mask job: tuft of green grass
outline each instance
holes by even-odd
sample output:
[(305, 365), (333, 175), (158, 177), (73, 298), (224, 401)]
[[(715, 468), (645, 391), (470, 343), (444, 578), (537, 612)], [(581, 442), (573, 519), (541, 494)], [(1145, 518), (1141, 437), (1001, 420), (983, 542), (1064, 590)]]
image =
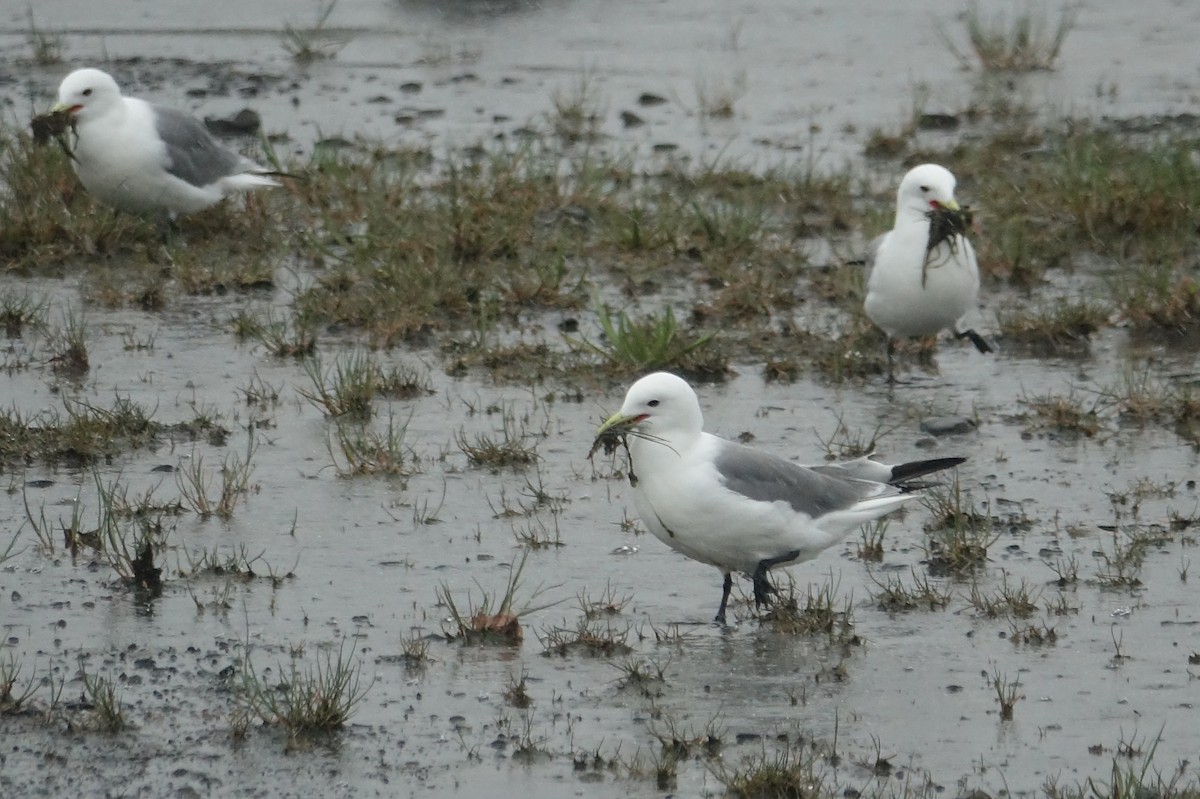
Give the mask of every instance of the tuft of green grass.
[(68, 306), (62, 313), (62, 326), (52, 331), (51, 340), (52, 355), (51, 362), (57, 371), (74, 376), (81, 376), (89, 370), (90, 366), (87, 342), (87, 322), (83, 314)]
[(581, 653), (592, 656), (603, 657), (632, 654), (633, 650), (627, 642), (631, 629), (630, 624), (616, 625), (611, 617), (594, 618), (583, 614), (574, 627), (558, 626), (544, 629), (537, 635), (544, 648), (543, 654), (547, 656), (555, 655), (565, 657), (573, 653)]
[(128, 729), (130, 725), (115, 686), (111, 680), (97, 675), (89, 675), (80, 661), (80, 675), (84, 685), (84, 694), (93, 711), (92, 722), (96, 728), (104, 732), (115, 733)]
[(334, 653), (332, 647), (310, 664), (301, 664), (295, 650), (288, 666), (277, 668), (280, 682), (273, 686), (254, 668), (249, 650), (242, 659), (234, 690), (238, 705), (234, 725), (241, 725), (246, 718), (257, 717), (265, 724), (280, 726), (291, 740), (325, 735), (340, 730), (351, 717), (372, 686), (374, 681), (363, 683), (361, 663), (354, 661), (354, 640), (347, 651), (347, 639), (343, 637)]
[(407, 422), (399, 423), (394, 415), (389, 415), (386, 427), (381, 431), (368, 424), (335, 420), (331, 427), (327, 444), (335, 468), (339, 476), (348, 477), (367, 475), (380, 475), (403, 478), (414, 474), (418, 469), (419, 462), (418, 457), (406, 440), (407, 436)]
[(763, 797), (794, 797), (800, 799), (813, 799), (824, 796), (824, 778), (819, 771), (820, 755), (815, 749), (806, 752), (802, 743), (793, 743), (789, 740), (773, 751), (768, 751), (765, 746), (759, 754), (744, 759), (736, 766), (723, 762), (716, 765), (716, 777), (726, 785), (727, 795), (741, 799), (759, 799)]
[(518, 468), (536, 464), (540, 458), (537, 453), (536, 436), (527, 431), (523, 422), (519, 421), (512, 413), (506, 410), (501, 413), (502, 426), (497, 435), (478, 433), (470, 438), (464, 430), (460, 430), (456, 437), (456, 442), (472, 466), (482, 466), (494, 470), (510, 467)]
[(1038, 609), (1037, 601), (1041, 595), (1023, 577), (1017, 585), (1009, 585), (1007, 572), (1002, 572), (1002, 584), (991, 594), (983, 594), (975, 581), (971, 584), (968, 601), (976, 613), (990, 618), (1009, 617), (1024, 619), (1033, 615)]
[(1107, 324), (1111, 313), (1104, 303), (1088, 298), (1074, 300), (1060, 299), (1052, 303), (1043, 303), (1029, 307), (1023, 304), (1000, 309), (997, 314), (1000, 332), (1005, 342), (1014, 343), (1038, 353), (1048, 355), (1087, 349), (1091, 336)]
[(329, 18), (337, 4), (337, 0), (329, 0), (319, 3), (314, 23), (306, 27), (296, 27), (289, 22), (285, 23), (281, 39), (281, 46), (298, 64), (307, 65), (317, 61), (333, 58), (349, 41), (348, 33), (331, 29), (328, 25)]
[(185, 466), (176, 471), (176, 480), (185, 503), (202, 518), (208, 518), (214, 515), (226, 521), (232, 517), (238, 499), (247, 494), (251, 490), (252, 462), (255, 446), (250, 438), (245, 459), (235, 453), (227, 453), (218, 472), (220, 484), (215, 496), (211, 493), (212, 475), (205, 467), (202, 455), (190, 458)]
[(0, 292), (0, 328), (3, 328), (5, 336), (10, 339), (21, 338), (26, 328), (40, 329), (46, 326), (49, 303), (48, 297), (39, 297), (29, 292), (19, 292), (15, 290), (5, 289)]
[(1059, 436), (1092, 438), (1104, 428), (1100, 412), (1102, 398), (1098, 397), (1087, 403), (1072, 390), (1065, 395), (1050, 393), (1033, 396), (1022, 396), (1019, 401), (1030, 409), (1032, 413), (1021, 416), (1026, 422), (1026, 429), (1030, 432), (1047, 432)]
[(928, 567), (931, 574), (963, 576), (973, 573), (986, 563), (988, 548), (999, 538), (1000, 533), (994, 530), (991, 517), (975, 508), (968, 497), (964, 497), (957, 478), (951, 488), (933, 487), (926, 492), (922, 501), (934, 516), (925, 526)]
[(604, 345), (597, 345), (583, 339), (567, 339), (575, 346), (599, 355), (610, 372), (623, 375), (637, 374), (660, 369), (671, 369), (694, 375), (702, 375), (718, 379), (727, 372), (726, 359), (717, 353), (704, 352), (714, 340), (715, 334), (688, 335), (681, 330), (670, 307), (660, 316), (651, 315), (637, 322), (621, 311), (614, 318), (607, 307), (601, 306), (596, 310), (603, 333)]
[(382, 387), (383, 376), (380, 369), (368, 353), (358, 351), (343, 357), (337, 357), (331, 367), (324, 369), (319, 353), (303, 361), (304, 370), (314, 387), (310, 390), (299, 389), (299, 394), (331, 417), (349, 416), (361, 420), (369, 419), (373, 412), (373, 400)]
[(846, 598), (839, 610), (837, 598), (837, 583), (831, 576), (821, 584), (808, 584), (804, 598), (798, 596), (794, 583), (789, 573), (787, 587), (777, 588), (779, 592), (762, 622), (783, 633), (807, 636), (824, 635), (833, 644), (844, 646), (859, 644), (860, 640), (854, 631), (854, 604), (852, 598)]
[[(964, 16), (966, 31), (972, 50), (982, 69), (989, 72), (1021, 72), (1052, 69), (1067, 36), (1074, 26), (1079, 9), (1076, 5), (1064, 3), (1056, 20), (1052, 20), (1050, 13), (1044, 4), (1037, 6), (1030, 2), (1015, 3), (989, 16), (982, 11), (979, 3), (971, 2), (967, 7)], [(960, 52), (944, 29), (939, 28), (943, 41), (961, 63), (970, 65), (970, 59)]]
[(451, 627), (444, 630), (449, 638), (461, 640), (465, 644), (486, 644), (519, 645), (524, 637), (520, 621), (521, 616), (552, 606), (557, 602), (535, 604), (539, 597), (556, 586), (538, 586), (527, 599), (518, 604), (517, 596), (521, 588), (522, 576), (529, 557), (529, 549), (524, 549), (520, 560), (510, 565), (504, 593), (497, 595), (480, 587), (481, 597), (478, 601), (471, 599), (465, 608), (460, 609), (449, 587), (443, 583), (437, 590), (438, 602), (447, 608), (450, 614), (448, 621)]
[(53, 66), (62, 63), (65, 46), (63, 33), (53, 33), (38, 27), (35, 21), (32, 4), (28, 8), (28, 28), (26, 34), (26, 41), (30, 48), (32, 62), (39, 67)]
[(899, 577), (891, 574), (885, 574), (883, 583), (879, 581), (874, 574), (870, 574), (871, 579), (879, 589), (878, 593), (872, 593), (869, 598), (879, 609), (892, 613), (904, 612), (920, 609), (927, 609), (931, 611), (948, 607), (952, 597), (951, 591), (940, 588), (928, 575), (918, 575), (915, 569), (910, 569), (913, 581), (911, 586), (906, 585)]
[(1009, 680), (996, 669), (994, 669), (990, 682), (996, 693), (998, 704), (1000, 708), (1000, 720), (1007, 721), (1012, 721), (1015, 704), (1025, 697), (1020, 692), (1020, 684), (1019, 679)]
[(28, 702), (34, 695), (40, 683), (36, 674), (32, 674), (25, 680), (21, 679), (22, 666), (13, 653), (8, 652), (4, 658), (0, 660), (0, 716), (21, 713), (26, 707)]

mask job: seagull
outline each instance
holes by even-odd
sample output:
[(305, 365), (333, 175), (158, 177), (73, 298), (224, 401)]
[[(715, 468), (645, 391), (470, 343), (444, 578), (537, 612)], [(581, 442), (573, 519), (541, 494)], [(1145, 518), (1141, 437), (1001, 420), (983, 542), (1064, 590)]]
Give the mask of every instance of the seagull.
[(719, 569), (724, 575), (722, 595), (715, 621), (724, 624), (734, 571), (751, 577), (756, 607), (769, 605), (769, 595), (777, 591), (766, 579), (770, 568), (810, 560), (861, 525), (883, 516), (920, 496), (915, 478), (958, 465), (966, 458), (950, 457), (889, 466), (865, 457), (842, 463), (809, 468), (704, 432), (702, 411), (695, 391), (685, 380), (671, 373), (659, 372), (641, 378), (630, 387), (621, 409), (602, 424), (596, 434), (598, 442), (626, 435), (635, 504), (642, 521), (658, 539), (685, 556)]
[(954, 197), (956, 180), (950, 171), (936, 164), (923, 164), (910, 170), (903, 178), (898, 189), (896, 214), (893, 229), (874, 241), (865, 304), (866, 315), (887, 334), (888, 382), (894, 383), (895, 338), (927, 336), (949, 328), (957, 338), (968, 338), (981, 353), (992, 353), (992, 347), (974, 330), (959, 331), (957, 323), (977, 301), (980, 280), (977, 260), (972, 246), (963, 234), (968, 222)]
[(73, 165), (84, 187), (98, 199), (118, 209), (137, 214), (165, 212), (172, 217), (201, 211), (232, 194), (279, 184), (264, 167), (216, 142), (199, 121), (182, 112), (123, 95), (114, 79), (102, 70), (87, 68), (74, 71), (61, 82), (52, 114), (66, 114), (74, 131)]

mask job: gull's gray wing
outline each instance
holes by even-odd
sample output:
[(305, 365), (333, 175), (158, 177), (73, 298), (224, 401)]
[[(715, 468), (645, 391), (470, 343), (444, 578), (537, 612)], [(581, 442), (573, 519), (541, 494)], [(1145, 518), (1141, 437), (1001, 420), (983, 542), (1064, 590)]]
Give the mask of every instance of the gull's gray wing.
[(200, 121), (180, 111), (152, 105), (158, 135), (165, 142), (169, 161), (167, 171), (174, 176), (196, 187), (206, 186), (224, 177), (246, 171), (248, 163), (243, 157), (216, 142)]
[(863, 456), (849, 461), (831, 463), (806, 467), (813, 470), (832, 477), (873, 481), (904, 487), (911, 481), (923, 476), (954, 467), (964, 462), (967, 458), (959, 457), (949, 457), (915, 461), (894, 465), (885, 464), (874, 460), (869, 456)]
[(837, 477), (809, 469), (777, 457), (732, 442), (722, 441), (714, 462), (724, 487), (757, 501), (772, 502), (785, 501), (796, 511), (815, 518), (833, 511), (848, 509), (861, 500), (869, 497), (900, 493), (899, 489), (878, 482)]

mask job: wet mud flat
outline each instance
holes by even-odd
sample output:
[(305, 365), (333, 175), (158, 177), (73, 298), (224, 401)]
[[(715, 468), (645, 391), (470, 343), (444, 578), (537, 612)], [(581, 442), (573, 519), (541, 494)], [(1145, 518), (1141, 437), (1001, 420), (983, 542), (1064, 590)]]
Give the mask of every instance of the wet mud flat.
[[(1089, 781), (1107, 796), (1125, 775), (1164, 774), (1200, 754), (1194, 715), (1200, 618), (1193, 598), (1197, 456), (1187, 403), (1197, 367), (1193, 338), (1140, 328), (1133, 300), (1108, 286), (1123, 264), (1080, 257), (1073, 268), (1051, 268), (1029, 290), (1010, 251), (996, 244), (987, 261), (1013, 270), (990, 276), (979, 317), (1002, 344), (995, 358), (943, 340), (931, 365), (911, 354), (900, 386), (890, 391), (877, 371), (841, 374), (811, 365), (819, 355), (795, 331), (855, 312), (811, 298), (854, 286), (855, 267), (840, 260), (885, 219), (898, 161), (946, 144), (937, 132), (867, 169), (879, 193), (857, 193), (848, 231), (810, 211), (800, 216), (813, 231), (786, 246), (803, 266), (781, 274), (813, 294), (791, 304), (751, 283), (770, 310), (743, 320), (736, 270), (722, 271), (718, 255), (741, 264), (773, 238), (755, 237), (753, 249), (686, 244), (665, 268), (627, 266), (641, 256), (567, 257), (562, 287), (550, 301), (506, 273), (504, 290), (530, 306), (517, 314), (471, 302), (471, 315), (389, 339), (345, 321), (321, 327), (311, 357), (294, 357), (269, 336), (238, 335), (240, 319), (297, 324), (305, 290), (337, 283), (296, 230), (291, 199), (268, 198), (247, 213), (266, 243), (269, 279), (197, 276), (196, 261), (251, 261), (257, 254), (219, 252), (201, 220), (184, 247), (164, 250), (151, 231), (119, 226), (96, 256), (4, 266), (5, 307), (32, 302), (31, 324), (4, 340), (6, 431), (35, 454), (5, 462), (0, 510), (1, 589), (0, 789), (6, 795), (497, 795), (796, 795), (796, 779), (826, 795), (1061, 795)], [(689, 331), (708, 318), (731, 348), (720, 380), (699, 383), (707, 430), (807, 463), (877, 445), (887, 461), (960, 454), (970, 458), (925, 504), (791, 572), (795, 613), (760, 619), (743, 593), (724, 628), (712, 625), (720, 575), (672, 553), (638, 527), (621, 460), (584, 459), (597, 423), (618, 407), (631, 374), (580, 356), (579, 336), (606, 347), (592, 295), (641, 319), (673, 306)], [(418, 137), (473, 136), (546, 112), (555, 84), (571, 89), (575, 57), (544, 82), (515, 84), (510, 122), (463, 123), (476, 81), (425, 80), (449, 112), (425, 117)], [(321, 96), (325, 79), (375, 92), (365, 34), (293, 89), (290, 62), (239, 63), (222, 94), (256, 70), (272, 77), (259, 97)], [(1075, 307), (1102, 290), (1114, 297), (1081, 346), (1019, 341), (1011, 310), (1058, 299)], [(697, 156), (775, 116), (751, 98), (729, 124), (665, 104), (681, 127), (627, 133), (636, 147), (671, 140)], [(344, 727), (327, 733), (291, 727), (264, 703), (333, 673), (349, 678), (331, 693), (354, 700)], [(397, 397), (379, 392), (352, 426), (319, 394), (362, 357), (406, 383)], [(104, 429), (142, 409), (152, 423), (118, 427), (109, 442), (49, 439), (49, 431)], [(492, 38), (421, 8), (436, 44)], [(162, 583), (132, 573), (119, 545), (144, 535)], [(854, 337), (846, 323), (841, 363), (878, 362), (883, 341)], [(601, 207), (557, 200), (549, 230), (603, 217)], [(154, 63), (159, 83), (214, 80), (194, 64)], [(73, 327), (85, 335), (89, 368), (65, 369), (60, 355)], [(1068, 50), (1048, 87), (1097, 80)], [(1067, 40), (1120, 35), (1102, 8)], [(590, 6), (566, 3), (524, 12), (531, 28)], [(621, 148), (615, 105), (604, 116), (606, 146)], [(462, 72), (462, 62), (413, 63), (404, 70)], [(682, 66), (676, 94), (695, 93), (692, 67)], [(1149, 113), (1171, 114), (1180, 100), (1168, 90)], [(745, 182), (741, 163), (706, 176)], [(920, 51), (947, 58), (931, 33)], [(1001, 240), (995, 214), (979, 235)], [(775, 774), (775, 794), (748, 781)], [(501, 16), (500, 29), (520, 28), (521, 16)], [(755, 65), (750, 86), (776, 70)], [(602, 97), (617, 79), (601, 69)], [(632, 79), (620, 97), (649, 89)], [(497, 630), (473, 629), (477, 612)], [(798, 129), (783, 107), (779, 126)]]

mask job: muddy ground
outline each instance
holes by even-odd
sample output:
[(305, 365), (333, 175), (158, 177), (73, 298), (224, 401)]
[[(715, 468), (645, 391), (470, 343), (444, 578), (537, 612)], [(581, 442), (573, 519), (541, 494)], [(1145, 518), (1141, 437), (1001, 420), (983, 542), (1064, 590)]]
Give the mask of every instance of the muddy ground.
[[(840, 610), (852, 603), (853, 641), (787, 634), (759, 621), (743, 600), (731, 627), (712, 626), (720, 575), (673, 553), (628, 521), (636, 513), (617, 463), (584, 459), (597, 422), (619, 406), (626, 383), (602, 377), (513, 386), (475, 369), (450, 377), (443, 351), (403, 345), (375, 356), (424, 374), (431, 391), (415, 399), (377, 402), (376, 425), (405, 420), (414, 464), (408, 477), (339, 477), (327, 418), (300, 394), (312, 386), (301, 366), (232, 337), (229, 320), (241, 307), (289, 306), (288, 279), (268, 293), (178, 297), (154, 312), (83, 305), (84, 274), (109, 265), (82, 263), (61, 278), (0, 272), (0, 286), (86, 310), (92, 370), (74, 382), (52, 369), (44, 336), (7, 339), (0, 402), (30, 416), (74, 398), (107, 409), (118, 396), (146, 405), (163, 424), (214, 414), (231, 434), (219, 443), (168, 437), (90, 468), (8, 464), (0, 504), (0, 548), (16, 535), (16, 554), (0, 567), (1, 652), (37, 690), (22, 712), (0, 718), (0, 790), (6, 796), (722, 795), (729, 775), (766, 754), (810, 752), (830, 792), (1040, 795), (1047, 781), (1071, 786), (1152, 760), (1165, 774), (1200, 755), (1193, 521), (1199, 512), (1196, 449), (1166, 426), (1110, 423), (1091, 435), (1039, 429), (1020, 416), (1029, 397), (1070, 393), (1088, 403), (1129, 373), (1184, 384), (1198, 373), (1194, 342), (1171, 346), (1107, 326), (1083, 355), (1045, 357), (1006, 347), (992, 357), (943, 341), (934, 372), (913, 371), (893, 393), (880, 380), (765, 382), (761, 362), (736, 362), (728, 382), (699, 386), (708, 430), (802, 462), (818, 461), (840, 425), (865, 438), (878, 428), (887, 460), (965, 454), (957, 476), (968, 505), (990, 519), (995, 540), (976, 579), (934, 578), (950, 596), (947, 608), (896, 613), (879, 608), (880, 582), (926, 574), (928, 508), (915, 508), (887, 527), (882, 563), (863, 561), (853, 538), (792, 572), (799, 594), (831, 585)], [(948, 54), (932, 20), (962, 30), (940, 4), (843, 3), (835, 5), (558, 2), (456, 5), (342, 1), (330, 19), (349, 39), (333, 59), (298, 68), (278, 43), (283, 20), (306, 24), (310, 10), (283, 3), (182, 10), (163, 5), (42, 3), (35, 22), (64, 36), (66, 64), (30, 65), (23, 8), (0, 20), (0, 75), (11, 121), (45, 109), (65, 69), (107, 57), (136, 93), (217, 117), (251, 105), (296, 154), (333, 135), (452, 147), (519, 134), (585, 81), (605, 102), (602, 146), (646, 158), (729, 159), (748, 168), (797, 158), (839, 165), (860, 157), (868, 133), (922, 110), (955, 112), (969, 102), (973, 78)], [(1085, 3), (1056, 70), (1021, 79), (1023, 98), (1053, 116), (1170, 117), (1194, 109), (1200, 11), (1182, 3)], [(30, 518), (97, 517), (99, 486), (118, 479), (130, 496), (179, 497), (179, 474), (198, 461), (215, 482), (228, 454), (252, 452), (252, 486), (227, 518), (171, 517), (162, 596), (153, 599), (124, 585), (102, 557), (40, 544)], [(366, 690), (344, 732), (300, 741), (256, 722), (238, 735), (234, 681), (247, 656), (266, 682), (337, 652), (351, 647)], [(439, 591), (466, 607), (496, 596), (527, 551), (517, 603), (530, 602), (521, 645), (462, 645)], [(538, 463), (495, 471), (471, 464), (457, 438), (501, 431), (505, 414), (522, 422)], [(131, 727), (117, 734), (94, 730), (81, 674), (113, 680)], [(1027, 619), (991, 618), (969, 599), (972, 584), (985, 595), (1024, 584), (1037, 608)], [(1130, 531), (1159, 530), (1134, 581), (1113, 582), (1110, 562)], [(595, 605), (613, 605), (588, 628), (608, 646), (546, 654)], [(561, 313), (532, 313), (512, 336), (562, 347)], [(205, 551), (250, 561), (252, 573), (187, 575), (189, 558)], [(731, 119), (696, 114), (705, 86), (741, 87)], [(972, 419), (969, 431), (931, 437), (921, 423), (945, 415)], [(986, 290), (977, 320), (985, 332), (1008, 295)], [(996, 678), (1019, 694), (1011, 720), (1000, 719)], [(321, 340), (327, 358), (357, 346), (351, 333)], [(1054, 568), (1075, 559), (1079, 580), (1060, 585)], [(246, 402), (251, 385), (273, 387), (278, 400)], [(532, 704), (521, 709), (508, 694), (523, 677)], [(657, 779), (664, 751), (679, 757), (674, 775)], [(428, 641), (425, 661), (404, 657), (414, 640)], [(1077, 276), (1046, 292), (1078, 290)], [(643, 92), (668, 101), (641, 107)], [(1031, 627), (1043, 640), (1015, 641)], [(627, 109), (646, 124), (622, 124)]]

